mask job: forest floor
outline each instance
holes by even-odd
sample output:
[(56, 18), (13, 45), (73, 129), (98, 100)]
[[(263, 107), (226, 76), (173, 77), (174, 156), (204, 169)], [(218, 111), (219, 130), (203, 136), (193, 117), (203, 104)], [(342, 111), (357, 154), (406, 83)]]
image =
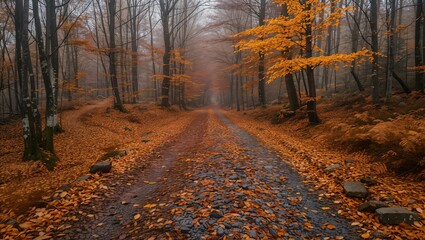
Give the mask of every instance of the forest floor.
[[(57, 136), (57, 148), (61, 161), (54, 172), (48, 172), (38, 166), (36, 171), (23, 172), (18, 178), (12, 174), (16, 169), (29, 168), (32, 164), (17, 162), (21, 153), (12, 144), (0, 152), (10, 161), (2, 164), (2, 176), (8, 176), (0, 187), (2, 206), (15, 212), (5, 211), (0, 220), (0, 237), (12, 239), (36, 238), (41, 239), (165, 239), (356, 239), (376, 237), (398, 239), (421, 239), (425, 234), (424, 221), (411, 225), (387, 226), (381, 224), (373, 213), (357, 212), (357, 207), (367, 200), (347, 198), (341, 189), (346, 180), (356, 180), (369, 175), (378, 182), (369, 188), (369, 200), (386, 198), (392, 201), (391, 205), (402, 206), (418, 213), (424, 220), (425, 185), (417, 180), (417, 174), (397, 175), (368, 152), (343, 149), (327, 139), (341, 134), (329, 130), (331, 120), (337, 117), (348, 118), (331, 111), (323, 111), (321, 116), (325, 123), (318, 126), (308, 126), (303, 116), (295, 116), (292, 123), (286, 120), (280, 125), (271, 124), (270, 119), (279, 107), (252, 110), (241, 113), (210, 108), (181, 113), (151, 106), (147, 107), (134, 106), (127, 115), (106, 109), (106, 103), (97, 103), (64, 113), (64, 127), (71, 122), (72, 129)], [(75, 181), (78, 177), (87, 173), (88, 167), (104, 154), (115, 149), (126, 150), (126, 155), (114, 159), (111, 174), (95, 175), (84, 181)], [(14, 137), (19, 140), (19, 122), (14, 135), (2, 136), (2, 142)], [(328, 166), (339, 162), (340, 168), (330, 172), (323, 170)]]

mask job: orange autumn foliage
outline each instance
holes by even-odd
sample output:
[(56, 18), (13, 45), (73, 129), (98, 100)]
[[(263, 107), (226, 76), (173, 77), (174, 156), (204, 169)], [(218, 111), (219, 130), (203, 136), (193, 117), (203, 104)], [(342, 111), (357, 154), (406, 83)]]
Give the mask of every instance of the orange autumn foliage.
[[(357, 59), (361, 61), (370, 60), (371, 52), (365, 49), (356, 52), (331, 54), (327, 56), (324, 50), (315, 45), (313, 48), (313, 57), (305, 57), (304, 52), (306, 45), (306, 35), (305, 30), (307, 25), (311, 23), (313, 35), (313, 40), (322, 37), (327, 32), (327, 28), (331, 26), (338, 26), (341, 18), (347, 10), (351, 9), (336, 7), (338, 0), (334, 1), (333, 4), (328, 3), (324, 3), (318, 0), (308, 0), (304, 2), (292, 0), (274, 0), (286, 10), (287, 14), (267, 20), (265, 25), (249, 29), (233, 36), (237, 41), (235, 47), (241, 51), (249, 51), (255, 53), (262, 53), (267, 57), (269, 66), (266, 73), (270, 82), (277, 78), (305, 69), (309, 66), (313, 68), (319, 66), (335, 66), (337, 69), (339, 64), (346, 65)], [(250, 62), (257, 61), (258, 54), (248, 54), (243, 61)], [(324, 19), (318, 16), (324, 11)], [(307, 5), (311, 5), (311, 9), (307, 9)], [(293, 57), (288, 57), (288, 53)]]

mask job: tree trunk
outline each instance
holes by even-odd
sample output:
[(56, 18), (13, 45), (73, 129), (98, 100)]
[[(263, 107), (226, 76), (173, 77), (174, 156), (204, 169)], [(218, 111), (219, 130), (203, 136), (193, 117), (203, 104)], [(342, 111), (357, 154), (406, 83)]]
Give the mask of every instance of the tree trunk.
[(372, 46), (371, 46), (373, 54), (373, 59), (372, 80), (372, 100), (373, 104), (379, 104), (379, 83), (378, 72), (379, 68), (378, 57), (379, 48), (378, 41), (378, 0), (370, 0), (371, 6), (370, 12), (371, 12), (370, 26), (371, 30)]
[(32, 0), (33, 6), (34, 22), (36, 34), (35, 33), (36, 42), (39, 54), (39, 58), (46, 94), (46, 126), (44, 132), (44, 141), (43, 145), (44, 149), (50, 152), (49, 159), (45, 160), (45, 164), (48, 169), (53, 169), (56, 161), (58, 160), (55, 154), (54, 145), (54, 141), (53, 137), (55, 128), (57, 121), (57, 116), (55, 91), (55, 84), (52, 72), (51, 65), (50, 65), (44, 48), (43, 35), (42, 33), (41, 20), (39, 15), (38, 0)]
[(169, 26), (169, 17), (170, 9), (165, 4), (164, 0), (159, 0), (160, 6), (161, 16), (161, 20), (163, 27), (164, 48), (163, 61), (163, 80), (161, 90), (161, 106), (166, 107), (170, 106), (169, 100), (170, 82), (170, 71), (171, 49), (172, 51), (171, 44), (171, 36)]
[[(423, 20), (423, 1), (421, 0), (417, 0), (416, 5), (416, 11), (415, 32), (415, 49), (414, 53), (415, 57), (415, 67), (420, 67), (424, 65), (423, 62), (422, 56), (421, 35), (421, 27), (425, 27), (425, 26), (422, 26)], [(415, 74), (415, 90), (424, 92), (424, 86), (425, 84), (424, 79), (424, 75), (423, 70), (416, 69)]]
[[(258, 87), (258, 95), (260, 104), (264, 107), (266, 106), (265, 79), (265, 58), (264, 53), (260, 52), (259, 54), (258, 73), (258, 78), (259, 82)], [(263, 26), (265, 24), (266, 6), (266, 0), (261, 0), (260, 3), (259, 25), (259, 26)]]
[(126, 109), (125, 109), (120, 97), (118, 85), (116, 65), (116, 60), (115, 31), (115, 27), (116, 5), (116, 0), (109, 0), (108, 4), (109, 10), (109, 45), (110, 43), (109, 49), (110, 47), (109, 58), (110, 61), (109, 66), (109, 71), (111, 83), (115, 99), (114, 103), (114, 107), (120, 111), (122, 112), (126, 112)]
[[(317, 105), (316, 98), (316, 89), (314, 77), (314, 71), (312, 66), (307, 66), (306, 72), (307, 76), (309, 99), (307, 101), (307, 107), (309, 122), (312, 123), (316, 124), (320, 123), (320, 120), (317, 114), (316, 105)], [(306, 25), (306, 31), (305, 33), (306, 37), (305, 42), (306, 40), (306, 45), (305, 50), (306, 58), (311, 58), (312, 56), (313, 51), (312, 38), (312, 24), (313, 20), (311, 18), (308, 23)], [(311, 3), (308, 3), (306, 7), (306, 11), (310, 11), (311, 9)]]

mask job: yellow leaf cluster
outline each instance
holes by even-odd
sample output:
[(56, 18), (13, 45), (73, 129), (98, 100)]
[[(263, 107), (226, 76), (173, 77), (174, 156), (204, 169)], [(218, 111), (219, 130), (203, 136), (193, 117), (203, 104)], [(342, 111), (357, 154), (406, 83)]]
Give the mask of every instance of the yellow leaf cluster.
[[(235, 48), (241, 51), (245, 51), (255, 54), (245, 54), (244, 62), (249, 63), (258, 62), (258, 53), (262, 53), (266, 56), (268, 68), (266, 73), (269, 82), (291, 73), (299, 72), (308, 67), (327, 66), (331, 65), (337, 68), (339, 64), (345, 66), (358, 59), (369, 60), (373, 57), (369, 50), (363, 49), (357, 52), (347, 53), (339, 53), (327, 56), (324, 51), (317, 46), (313, 46), (313, 57), (305, 57), (305, 50), (307, 37), (311, 37), (313, 42), (317, 38), (322, 37), (327, 31), (328, 27), (339, 25), (342, 16), (352, 9), (338, 7), (337, 1), (332, 3), (327, 3), (317, 0), (308, 0), (304, 2), (293, 0), (275, 0), (275, 2), (286, 8), (287, 16), (281, 16), (267, 20), (265, 25), (252, 28), (234, 35), (236, 41)], [(306, 31), (306, 26), (311, 26), (312, 30), (312, 36), (307, 36)]]

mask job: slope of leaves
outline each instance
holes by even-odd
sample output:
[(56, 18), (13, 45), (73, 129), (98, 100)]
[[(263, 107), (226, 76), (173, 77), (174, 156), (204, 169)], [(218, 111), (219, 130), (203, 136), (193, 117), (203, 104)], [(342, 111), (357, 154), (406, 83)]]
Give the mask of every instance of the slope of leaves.
[[(79, 109), (64, 113), (63, 124), (66, 131), (56, 136), (56, 149), (61, 159), (55, 171), (49, 172), (36, 163), (21, 161), (21, 143), (19, 123), (13, 125), (14, 132), (10, 131), (11, 126), (1, 126), (9, 131), (1, 131), (1, 141), (6, 143), (2, 147), (1, 152), (5, 154), (1, 162), (1, 176), (5, 178), (5, 184), (0, 186), (0, 196), (2, 211), (0, 218), (1, 236), (12, 239), (17, 239), (47, 236), (53, 231), (69, 227), (57, 224), (66, 220), (77, 221), (76, 216), (66, 216), (67, 213), (80, 203), (87, 204), (98, 197), (95, 192), (96, 189), (105, 188), (101, 181), (108, 178), (108, 174), (80, 183), (73, 182), (80, 176), (88, 173), (89, 166), (106, 153), (116, 149), (126, 149), (128, 154), (121, 158), (113, 160), (113, 169), (111, 175), (125, 172), (135, 164), (143, 164), (143, 157), (152, 153), (154, 149), (173, 138), (177, 134), (190, 122), (191, 114), (186, 115), (152, 106), (128, 106), (131, 112), (130, 114), (124, 114), (108, 108), (110, 101), (106, 101), (92, 105), (84, 106)], [(16, 219), (18, 226), (4, 224), (10, 219)], [(57, 190), (61, 187), (69, 184), (75, 186), (68, 190)]]

